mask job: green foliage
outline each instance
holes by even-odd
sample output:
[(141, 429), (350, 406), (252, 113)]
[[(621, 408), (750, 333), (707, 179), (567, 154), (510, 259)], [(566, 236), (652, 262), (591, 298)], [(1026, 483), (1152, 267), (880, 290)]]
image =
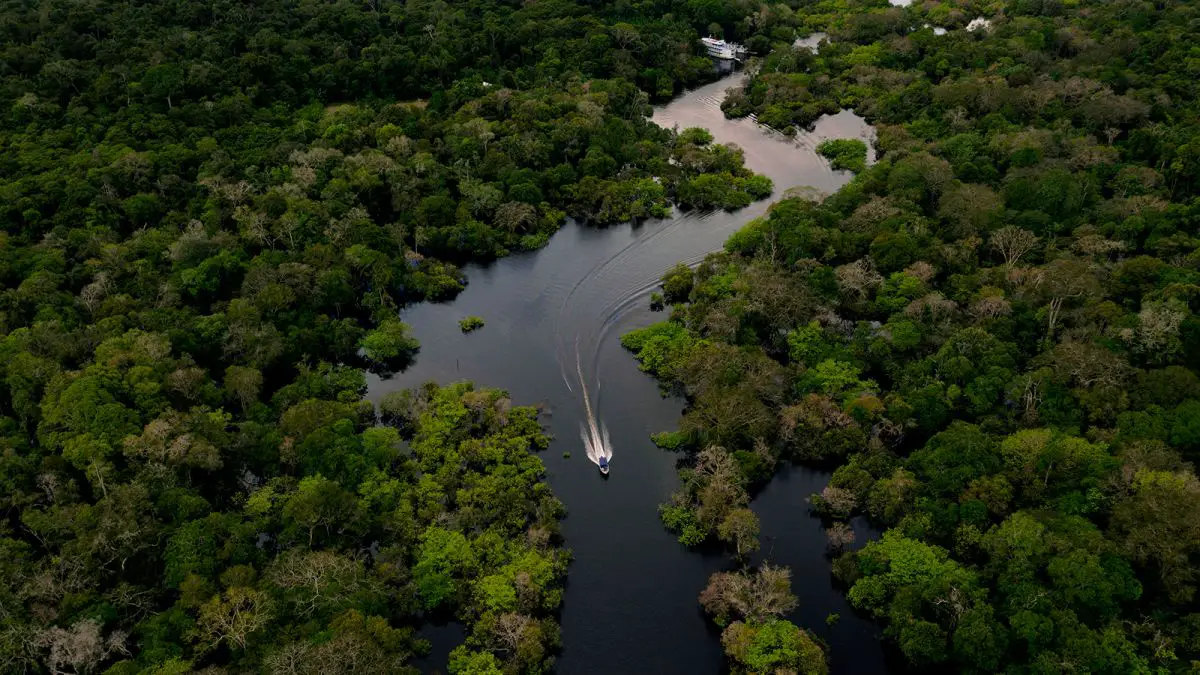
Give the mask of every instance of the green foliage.
[(687, 301), (693, 287), (693, 270), (685, 264), (677, 264), (666, 272), (662, 277), (663, 295), (665, 301), (672, 304)]
[(460, 533), (433, 527), (421, 535), (421, 541), (417, 556), (417, 563), (413, 570), (414, 582), (423, 604), (428, 609), (432, 609), (455, 597), (460, 579), (469, 575), (476, 565), (475, 554), (465, 537)]
[[(713, 77), (695, 41), (703, 29), (752, 44), (762, 63), (721, 109), (791, 133), (847, 106), (876, 123), (880, 160), (867, 168), (861, 141), (828, 141), (818, 151), (858, 176), (820, 204), (785, 198), (693, 270), (673, 269), (662, 282), (673, 319), (625, 338), (645, 369), (690, 399), (679, 431), (655, 438), (664, 447), (697, 451), (662, 519), (690, 546), (717, 535), (738, 553), (753, 541), (747, 485), (764, 480), (783, 457), (842, 464), (821, 503), (874, 518), (889, 534), (839, 562), (855, 602), (887, 623), (887, 633), (914, 664), (964, 672), (1175, 672), (1200, 659), (1194, 634), (1200, 513), (1197, 361), (1195, 195), (1200, 189), (1192, 4), (1009, 2), (986, 29), (968, 32), (952, 6), (738, 5), (705, 0), (673, 7), (564, 3), (255, 4), (220, 22), (191, 4), (20, 2), (6, 12), (0, 254), (0, 500), (11, 520), (1, 540), (2, 661), (15, 671), (113, 672), (410, 670), (409, 657), (428, 648), (413, 632), (428, 607), (466, 621), (470, 642), (454, 651), (450, 672), (544, 672), (549, 666), (567, 556), (557, 545), (558, 505), (531, 450), (547, 446), (533, 410), (512, 407), (500, 392), (435, 386), (379, 402), (387, 427), (375, 428), (363, 371), (401, 368), (418, 347), (397, 314), (406, 302), (452, 298), (466, 284), (457, 264), (543, 247), (568, 215), (604, 223), (665, 216), (672, 206), (736, 209), (770, 195), (773, 186), (704, 130), (667, 131), (647, 122), (648, 102)], [(765, 618), (731, 624), (722, 640), (737, 670), (823, 672), (824, 663), (799, 627)], [(790, 44), (799, 27), (836, 36), (816, 54)], [(497, 648), (500, 619), (523, 626), (518, 645)], [(926, 22), (953, 28), (943, 37), (918, 28)]]
[(469, 333), (482, 328), (485, 324), (484, 320), (480, 317), (476, 316), (469, 316), (459, 320), (459, 327), (463, 333)]
[(863, 141), (856, 139), (829, 139), (824, 141), (817, 146), (817, 152), (831, 161), (831, 165), (834, 169), (851, 171), (857, 173), (864, 171), (866, 167), (867, 147)]
[(669, 378), (680, 365), (688, 350), (694, 343), (693, 339), (685, 328), (677, 323), (668, 321), (655, 324), (646, 328), (633, 331), (622, 336), (621, 340), (622, 346), (634, 353), (643, 371), (649, 372), (663, 379)]
[(365, 355), (374, 362), (382, 364), (391, 364), (411, 358), (419, 348), (419, 343), (408, 335), (410, 328), (400, 320), (390, 319), (380, 323), (379, 327), (367, 333), (362, 339), (360, 345)]
[[(1195, 32), (1189, 3), (1169, 2), (1130, 24), (1115, 6), (1013, 3), (985, 29), (966, 32), (947, 5), (889, 9), (828, 4), (805, 8), (808, 27), (836, 36), (815, 54), (781, 39), (722, 104), (723, 111), (786, 131), (807, 127), (822, 115), (850, 107), (876, 124), (878, 161), (868, 166), (862, 141), (828, 140), (817, 151), (857, 176), (821, 203), (787, 197), (731, 236), (724, 248), (694, 267), (688, 294), (672, 306), (672, 326), (630, 334), (630, 347), (668, 389), (689, 399), (679, 430), (697, 457), (680, 470), (682, 486), (662, 512), (675, 533), (694, 522), (717, 535), (729, 514), (748, 506), (745, 480), (763, 481), (783, 457), (835, 467), (829, 486), (809, 500), (821, 516), (839, 519), (863, 513), (887, 533), (834, 564), (855, 606), (875, 616), (912, 667), (960, 672), (1184, 672), (1200, 655), (1193, 639), (1200, 490), (1193, 468), (1200, 444), (1193, 291), (1200, 281), (1189, 261), (1198, 244), (1191, 217), (1200, 166), (1183, 148), (1194, 146), (1196, 94), (1178, 75), (1189, 70), (1187, 48)], [(1088, 47), (1064, 51), (1050, 36), (1070, 34), (1100, 44), (1120, 25), (1135, 57), (1101, 68)], [(723, 638), (727, 654), (748, 654), (756, 627), (731, 624)], [(1062, 87), (1064, 71), (1092, 93), (1080, 96)], [(844, 546), (844, 525), (833, 524), (829, 543)], [(919, 28), (925, 23), (951, 28), (941, 37)], [(1155, 97), (1164, 87), (1176, 93), (1169, 102)]]
[(710, 533), (696, 519), (694, 512), (689, 508), (682, 506), (661, 505), (659, 511), (662, 519), (666, 527), (671, 531), (678, 534), (679, 542), (685, 546), (697, 546), (705, 541)]
[(760, 625), (736, 623), (727, 628), (721, 639), (733, 664), (735, 672), (762, 673), (785, 671), (814, 675), (822, 675), (828, 672), (823, 651), (808, 633), (786, 620), (773, 619)]

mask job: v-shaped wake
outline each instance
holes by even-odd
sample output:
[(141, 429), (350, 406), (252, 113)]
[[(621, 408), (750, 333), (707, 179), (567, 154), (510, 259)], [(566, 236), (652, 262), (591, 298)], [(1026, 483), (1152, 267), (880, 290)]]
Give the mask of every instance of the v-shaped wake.
[(598, 422), (592, 408), (587, 386), (583, 374), (578, 346), (576, 343), (577, 373), (585, 407), (586, 419), (586, 424), (580, 423), (580, 436), (585, 448), (588, 459), (597, 465), (603, 473), (607, 474), (609, 470), (609, 463), (613, 455), (612, 446), (606, 426)]

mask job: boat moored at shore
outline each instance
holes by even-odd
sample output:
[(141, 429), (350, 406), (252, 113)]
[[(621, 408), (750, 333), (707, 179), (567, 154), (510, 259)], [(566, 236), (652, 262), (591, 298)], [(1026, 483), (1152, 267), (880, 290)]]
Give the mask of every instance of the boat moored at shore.
[(740, 60), (746, 53), (746, 48), (742, 45), (711, 37), (704, 37), (701, 41), (704, 45), (709, 56), (720, 59), (729, 60)]

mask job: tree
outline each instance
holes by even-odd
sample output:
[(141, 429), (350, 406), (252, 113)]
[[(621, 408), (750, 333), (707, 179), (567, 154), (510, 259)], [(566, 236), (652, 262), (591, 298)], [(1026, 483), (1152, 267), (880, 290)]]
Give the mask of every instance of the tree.
[(357, 595), (369, 589), (370, 583), (361, 562), (331, 551), (306, 552), (298, 549), (292, 549), (277, 558), (267, 572), (266, 577), (274, 584), (284, 590), (289, 599), (292, 610), (303, 616), (310, 616), (318, 612), (334, 612), (357, 601)]
[(295, 492), (284, 502), (283, 513), (285, 519), (306, 531), (309, 546), (315, 545), (317, 529), (324, 528), (327, 537), (341, 533), (354, 526), (357, 503), (353, 494), (346, 491), (336, 482), (326, 479), (318, 474), (301, 480)]
[(797, 601), (790, 588), (791, 572), (786, 568), (765, 564), (756, 570), (732, 573), (719, 572), (712, 575), (707, 586), (700, 596), (700, 603), (719, 625), (724, 625), (731, 617), (740, 617), (752, 623), (760, 623), (772, 617), (781, 617), (791, 612), (796, 606)]
[(451, 652), (448, 670), (453, 675), (501, 675), (505, 672), (501, 669), (499, 660), (491, 652), (474, 652), (461, 645)]
[(870, 259), (864, 258), (852, 263), (840, 266), (835, 271), (838, 284), (843, 293), (860, 300), (866, 300), (871, 290), (883, 283), (883, 277), (875, 271), (874, 266)]
[(381, 322), (377, 328), (367, 333), (359, 344), (368, 359), (381, 366), (390, 366), (403, 363), (411, 359), (419, 347), (418, 341), (408, 335), (410, 330), (408, 325), (398, 320), (391, 319)]
[(750, 509), (742, 508), (731, 511), (718, 526), (717, 531), (721, 540), (734, 546), (736, 558), (742, 559), (758, 549), (759, 519)]
[[(1003, 211), (1003, 200), (988, 186), (976, 184), (962, 184), (949, 188), (939, 201), (939, 216), (953, 224), (952, 234), (960, 238), (975, 235), (987, 231)], [(996, 231), (992, 235), (992, 244), (999, 249), (997, 237), (1002, 241), (1009, 235), (1000, 233), (1009, 230), (1024, 232), (1010, 226)]]
[(263, 382), (262, 372), (256, 369), (237, 366), (231, 366), (226, 370), (224, 385), (226, 392), (237, 399), (244, 411), (257, 401)]
[(1060, 258), (1032, 272), (1029, 282), (1030, 286), (1040, 295), (1047, 300), (1046, 315), (1047, 328), (1046, 341), (1052, 344), (1056, 326), (1061, 318), (1065, 305), (1069, 302), (1081, 299), (1093, 298), (1100, 293), (1100, 285), (1091, 266), (1080, 260), (1069, 258)]
[(736, 672), (759, 673), (782, 672), (794, 672), (806, 675), (824, 675), (828, 670), (823, 651), (817, 643), (804, 631), (786, 620), (774, 619), (761, 624), (736, 622), (725, 629), (722, 635), (722, 643), (727, 654), (734, 663)]
[(1193, 473), (1143, 470), (1137, 473), (1132, 486), (1133, 491), (1114, 508), (1112, 528), (1125, 553), (1137, 562), (1155, 571), (1163, 590), (1174, 603), (1187, 603), (1194, 597), (1197, 579), (1196, 555), (1200, 555), (1200, 482)]
[(841, 552), (851, 547), (857, 539), (854, 530), (847, 524), (843, 522), (834, 522), (825, 531), (828, 547), (831, 551), (836, 553)]
[(1034, 233), (1017, 227), (1005, 226), (992, 233), (990, 240), (991, 246), (999, 252), (1004, 259), (1006, 269), (1011, 271), (1020, 260), (1035, 247), (1039, 239)]
[(329, 626), (330, 640), (317, 644), (299, 641), (283, 646), (267, 657), (265, 664), (272, 675), (315, 675), (326, 673), (345, 675), (364, 672), (402, 672), (405, 668), (414, 648), (411, 629), (392, 628), (383, 617), (365, 615), (355, 610), (347, 610), (335, 618)]
[(193, 637), (201, 651), (210, 651), (225, 642), (232, 648), (245, 650), (253, 634), (267, 627), (274, 618), (274, 608), (269, 596), (255, 589), (235, 586), (213, 597), (200, 608)]
[(432, 609), (448, 601), (458, 592), (460, 580), (476, 565), (476, 555), (470, 544), (462, 534), (434, 527), (427, 530), (422, 536), (417, 562), (413, 569), (414, 581), (425, 607)]
[(693, 270), (685, 264), (678, 264), (663, 274), (662, 281), (664, 292), (664, 299), (669, 303), (673, 304), (687, 301), (693, 287)]
[(123, 631), (115, 631), (105, 638), (102, 634), (101, 625), (94, 620), (84, 619), (75, 623), (68, 628), (50, 627), (37, 636), (37, 645), (46, 650), (45, 663), (52, 673), (86, 673), (93, 672), (112, 654), (130, 654), (125, 643), (128, 637)]

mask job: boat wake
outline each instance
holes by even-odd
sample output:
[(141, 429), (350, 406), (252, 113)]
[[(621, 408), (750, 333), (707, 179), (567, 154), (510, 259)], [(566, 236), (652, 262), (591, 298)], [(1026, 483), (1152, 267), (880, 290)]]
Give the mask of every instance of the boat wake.
[(586, 413), (586, 423), (580, 423), (580, 434), (588, 459), (598, 466), (603, 473), (608, 474), (609, 464), (613, 456), (612, 446), (606, 426), (598, 422), (592, 408), (587, 386), (583, 374), (578, 346), (576, 343), (576, 353), (577, 371)]

